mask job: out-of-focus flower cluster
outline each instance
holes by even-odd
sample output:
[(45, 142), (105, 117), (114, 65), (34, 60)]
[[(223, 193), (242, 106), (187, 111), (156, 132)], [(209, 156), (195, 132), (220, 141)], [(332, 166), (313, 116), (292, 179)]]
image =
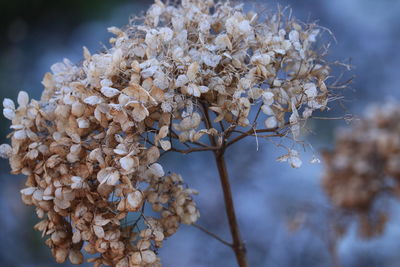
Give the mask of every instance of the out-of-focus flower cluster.
[[(232, 137), (236, 127), (259, 129), (256, 124), (257, 118), (262, 117), (268, 131), (289, 126), (296, 140), (299, 134), (301, 121), (309, 118), (314, 110), (326, 108), (329, 93), (325, 82), (329, 74), (329, 66), (323, 62), (323, 56), (311, 48), (320, 30), (314, 25), (305, 25), (277, 14), (268, 16), (262, 23), (256, 13), (244, 13), (241, 6), (234, 6), (227, 2), (185, 0), (179, 5), (166, 5), (157, 0), (141, 20), (134, 20), (123, 29), (108, 28), (116, 36), (110, 39), (111, 49), (92, 55), (85, 47), (83, 63), (76, 65), (67, 60), (51, 67), (52, 72), (45, 75), (43, 82), (45, 88), (40, 101), (30, 100), (26, 92), (19, 92), (17, 108), (11, 99), (4, 99), (4, 115), (12, 121), (11, 145), (1, 145), (1, 155), (9, 158), (13, 174), (27, 175), (26, 188), (21, 191), (25, 204), (36, 206), (37, 214), (43, 220), (34, 227), (50, 237), (46, 242), (58, 262), (64, 262), (67, 256), (74, 265), (83, 262), (82, 249), (97, 256), (89, 260), (97, 266), (102, 264), (121, 267), (130, 266), (158, 266), (160, 262), (155, 253), (165, 238), (175, 233), (180, 223), (191, 224), (197, 220), (199, 213), (191, 196), (196, 192), (185, 187), (182, 178), (175, 174), (166, 175), (158, 161), (161, 151), (173, 150), (171, 139), (176, 139), (183, 143), (197, 144), (204, 134), (218, 139), (220, 145)], [(302, 165), (296, 150), (290, 150), (289, 154), (282, 158), (296, 167)], [(224, 129), (217, 129), (205, 116), (206, 111), (212, 113), (214, 122), (229, 125)], [(144, 214), (146, 202), (152, 207), (152, 216)], [(253, 122), (249, 115), (252, 108), (257, 114)]]
[(326, 170), (323, 185), (334, 205), (348, 210), (355, 211), (360, 215), (362, 234), (369, 236), (381, 232), (387, 216), (382, 212), (375, 213), (374, 204), (380, 196), (389, 193), (398, 195), (400, 188), (400, 110), (399, 103), (392, 101), (379, 106), (374, 106), (367, 109), (367, 116), (350, 129), (342, 130), (337, 137), (335, 150), (323, 153), (326, 161)]

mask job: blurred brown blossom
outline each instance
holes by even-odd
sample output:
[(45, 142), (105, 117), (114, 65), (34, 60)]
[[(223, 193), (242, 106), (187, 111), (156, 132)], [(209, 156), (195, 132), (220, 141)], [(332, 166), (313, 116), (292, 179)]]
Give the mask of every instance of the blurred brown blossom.
[(335, 150), (323, 153), (326, 161), (326, 171), (323, 184), (334, 205), (348, 210), (355, 211), (360, 215), (361, 222), (360, 229), (367, 236), (381, 233), (388, 216), (383, 212), (374, 210), (374, 203), (384, 194), (391, 194), (398, 195), (400, 188), (399, 184), (400, 174), (400, 113), (399, 104), (393, 100), (382, 104), (369, 107), (366, 111), (366, 117), (357, 122), (353, 126), (338, 133)]

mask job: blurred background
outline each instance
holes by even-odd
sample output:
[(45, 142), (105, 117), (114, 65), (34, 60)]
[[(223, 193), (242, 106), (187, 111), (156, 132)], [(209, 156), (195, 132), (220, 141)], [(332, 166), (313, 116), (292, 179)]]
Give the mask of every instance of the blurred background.
[[(349, 267), (400, 266), (400, 209), (396, 202), (388, 200), (385, 204), (392, 214), (383, 235), (370, 239), (361, 239), (357, 234), (356, 223), (352, 223), (346, 234), (337, 240), (330, 223), (335, 215), (320, 185), (323, 168), (323, 164), (309, 164), (306, 159), (312, 159), (312, 150), (304, 151), (304, 165), (298, 170), (274, 160), (283, 153), (271, 143), (261, 144), (257, 152), (255, 140), (249, 140), (230, 149), (227, 158), (228, 166), (232, 181), (237, 213), (243, 236), (246, 242), (251, 266), (292, 267), (334, 266), (335, 259)], [(109, 26), (121, 26), (127, 23), (130, 15), (144, 12), (153, 1), (144, 0), (88, 0), (84, 1), (74, 0), (19, 0), (9, 1), (1, 0), (0, 8), (0, 98), (8, 97), (15, 100), (19, 90), (27, 91), (32, 98), (39, 98), (42, 90), (41, 80), (52, 64), (66, 58), (78, 63), (82, 56), (82, 46), (86, 46), (92, 51), (96, 51), (107, 45), (107, 41), (110, 36), (105, 29)], [(275, 10), (278, 3), (283, 6), (291, 5), (294, 16), (305, 22), (317, 21), (320, 25), (331, 29), (338, 42), (332, 42), (329, 58), (352, 64), (352, 73), (355, 77), (350, 89), (344, 92), (346, 109), (339, 110), (338, 114), (350, 113), (360, 116), (367, 104), (400, 97), (400, 55), (399, 51), (400, 35), (400, 0), (338, 0), (332, 1), (310, 0), (260, 0), (246, 3), (246, 8), (262, 4)], [(24, 181), (23, 177), (9, 175), (8, 161), (1, 159), (0, 186), (0, 266), (56, 266), (39, 233), (31, 229), (37, 220), (33, 209), (22, 204), (19, 192)], [(178, 155), (168, 158), (169, 170), (181, 173), (190, 186), (200, 191), (197, 201), (201, 212), (200, 224), (230, 240), (216, 168), (211, 162), (208, 153), (184, 156)], [(171, 267), (235, 266), (234, 254), (228, 248), (193, 227), (183, 226), (181, 230), (167, 241), (160, 252), (164, 266)], [(316, 151), (332, 146), (334, 129), (347, 125), (344, 120), (316, 120), (309, 124), (314, 133), (308, 138)], [(5, 143), (10, 123), (1, 116), (0, 127), (0, 140)]]

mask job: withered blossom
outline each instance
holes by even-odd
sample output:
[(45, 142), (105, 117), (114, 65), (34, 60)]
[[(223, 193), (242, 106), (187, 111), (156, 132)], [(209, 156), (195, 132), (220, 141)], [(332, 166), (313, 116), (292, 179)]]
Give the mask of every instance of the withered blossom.
[[(26, 187), (21, 192), (24, 203), (36, 206), (38, 216), (43, 219), (34, 227), (48, 237), (46, 244), (50, 247), (57, 262), (64, 262), (68, 257), (72, 264), (81, 264), (83, 260), (82, 250), (97, 255), (88, 260), (96, 266), (106, 265), (120, 267), (149, 266), (161, 266), (156, 250), (161, 247), (163, 240), (176, 232), (180, 224), (193, 224), (200, 216), (192, 197), (196, 191), (186, 187), (180, 175), (167, 173), (158, 161), (161, 155), (168, 151), (187, 153), (207, 150), (224, 151), (226, 147), (247, 136), (255, 136), (259, 133), (271, 133), (266, 137), (292, 135), (295, 142), (299, 137), (301, 125), (316, 110), (326, 109), (330, 94), (326, 83), (330, 70), (321, 53), (313, 49), (320, 30), (317, 25), (300, 23), (279, 13), (262, 19), (254, 12), (245, 13), (241, 6), (222, 1), (215, 4), (213, 0), (182, 0), (180, 4), (168, 5), (156, 0), (143, 18), (132, 20), (130, 24), (121, 29), (114, 27), (107, 29), (116, 36), (110, 39), (111, 48), (94, 54), (84, 47), (82, 63), (76, 65), (67, 60), (53, 65), (43, 80), (44, 90), (40, 100), (30, 100), (26, 91), (18, 94), (18, 108), (10, 98), (3, 101), (3, 115), (12, 121), (11, 145), (0, 145), (0, 155), (9, 159), (13, 174), (27, 175)], [(288, 154), (279, 158), (298, 168), (302, 163), (296, 150), (288, 148)], [(198, 145), (187, 150), (180, 150), (172, 145), (177, 141), (184, 145)], [(157, 215), (146, 215), (146, 207), (151, 207)], [(209, 146), (202, 140), (207, 136), (215, 142)], [(136, 214), (137, 219), (129, 223), (131, 214)], [(257, 122), (261, 117), (264, 122), (258, 129)]]
[(376, 208), (375, 204), (381, 196), (388, 195), (399, 196), (400, 188), (400, 107), (397, 101), (389, 101), (380, 105), (370, 106), (366, 112), (367, 116), (356, 123), (351, 128), (342, 130), (338, 133), (334, 150), (325, 152), (326, 170), (323, 181), (323, 185), (333, 204), (345, 210), (356, 212), (359, 216), (361, 233), (365, 236), (369, 236), (381, 233), (387, 219), (385, 212)]

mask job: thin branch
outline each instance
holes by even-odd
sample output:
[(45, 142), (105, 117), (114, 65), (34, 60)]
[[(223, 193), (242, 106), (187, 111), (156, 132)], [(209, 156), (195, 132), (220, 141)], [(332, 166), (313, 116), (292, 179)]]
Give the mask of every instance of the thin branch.
[(205, 228), (195, 223), (194, 223), (191, 225), (198, 229), (202, 231), (208, 235), (219, 241), (224, 244), (232, 248), (233, 246), (232, 244), (226, 241), (217, 235), (211, 232)]
[(259, 138), (264, 138), (279, 137), (286, 137), (287, 135), (287, 133), (275, 133), (277, 134), (264, 135), (260, 135), (254, 134), (249, 136), (251, 136)]
[(224, 140), (225, 140), (229, 139), (233, 132), (236, 128), (237, 127), (239, 122), (240, 114), (241, 111), (239, 111), (239, 113), (236, 119), (236, 122), (227, 129), (228, 132), (226, 134), (224, 131)]
[(238, 133), (240, 133), (244, 135), (250, 135), (250, 133), (260, 133), (273, 132), (277, 132), (278, 128), (268, 129), (256, 129), (252, 128), (250, 129), (246, 132), (238, 130), (234, 130), (233, 132)]
[(256, 125), (257, 121), (262, 109), (263, 103), (261, 103), (260, 107), (258, 109), (255, 117), (253, 123), (253, 125)]
[[(201, 103), (203, 110), (204, 119), (206, 126), (207, 129), (209, 129), (213, 128), (210, 120), (209, 114), (207, 108), (207, 106), (203, 103)], [(212, 145), (216, 145), (215, 140), (214, 138), (210, 138), (210, 140), (212, 144)]]
[[(194, 142), (189, 142), (189, 143), (200, 146), (204, 147), (208, 147), (208, 145), (203, 143), (199, 141), (192, 141)], [(179, 140), (179, 136), (176, 132), (172, 130), (172, 127), (170, 130), (171, 134), (169, 135), (171, 136), (175, 139)], [(191, 147), (186, 143), (188, 142), (184, 142), (181, 144), (183, 144), (189, 148)]]
[(347, 114), (347, 115), (339, 117), (320, 117), (314, 116), (310, 117), (311, 119), (326, 120), (350, 120), (354, 119), (354, 116), (353, 116), (349, 114)]
[(220, 149), (220, 147), (206, 146), (208, 147), (190, 148), (192, 149), (183, 150), (172, 148), (171, 147), (170, 151), (178, 152), (183, 154), (187, 154), (195, 152), (210, 151), (215, 151)]
[[(192, 152), (201, 151), (215, 150), (214, 147), (210, 147), (210, 146), (201, 142), (195, 141), (189, 143), (194, 144), (199, 146), (202, 148), (193, 148), (185, 142), (186, 143), (181, 143), (183, 144), (188, 148), (187, 150), (183, 150), (172, 148), (169, 150), (182, 153), (187, 154)], [(144, 138), (146, 137), (141, 136), (145, 142), (153, 146), (156, 146), (154, 143), (149, 140), (149, 138)], [(162, 149), (161, 147), (157, 146), (160, 149)], [(173, 138), (175, 138), (174, 136)]]
[(221, 128), (221, 131), (224, 132), (225, 130), (225, 128), (222, 121), (220, 121), (219, 124)]
[(226, 129), (225, 130), (223, 133), (224, 138), (227, 139), (230, 137), (230, 136), (234, 131), (236, 129), (237, 123), (234, 123), (232, 124)]
[(199, 141), (194, 141), (190, 143), (203, 147), (208, 147), (210, 146), (206, 144)]
[[(257, 133), (275, 132), (275, 134), (270, 136), (260, 136), (263, 137), (272, 137), (279, 136), (283, 135), (277, 132), (279, 130), (278, 128), (270, 129), (261, 129), (255, 130), (252, 128), (245, 132), (234, 130), (234, 132), (238, 132), (242, 134), (238, 136), (233, 139), (229, 142), (227, 143), (227, 147), (235, 143), (248, 136), (253, 136)], [(260, 137), (259, 135), (258, 137)]]

